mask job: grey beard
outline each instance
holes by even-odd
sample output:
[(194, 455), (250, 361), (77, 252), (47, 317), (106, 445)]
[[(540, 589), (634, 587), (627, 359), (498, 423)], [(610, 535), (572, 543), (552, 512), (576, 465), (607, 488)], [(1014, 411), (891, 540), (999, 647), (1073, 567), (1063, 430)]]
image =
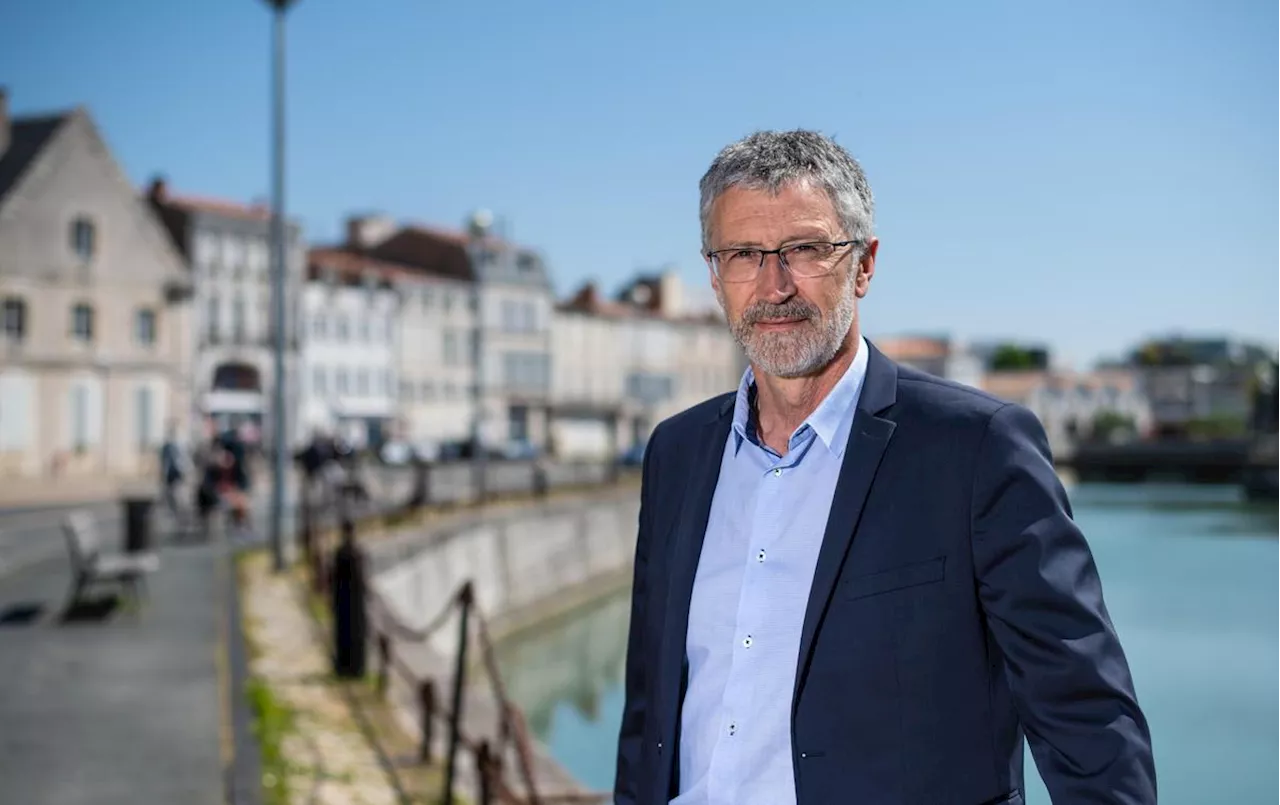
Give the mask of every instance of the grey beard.
[[(837, 304), (829, 317), (823, 318), (817, 307), (796, 297), (778, 306), (758, 302), (747, 309), (738, 320), (729, 320), (731, 333), (757, 371), (778, 377), (791, 378), (814, 374), (831, 362), (837, 354), (856, 318), (855, 272), (850, 272)], [(804, 323), (791, 332), (767, 333), (755, 329), (753, 325), (760, 320), (802, 318)], [(723, 294), (717, 293), (721, 306), (725, 308)]]

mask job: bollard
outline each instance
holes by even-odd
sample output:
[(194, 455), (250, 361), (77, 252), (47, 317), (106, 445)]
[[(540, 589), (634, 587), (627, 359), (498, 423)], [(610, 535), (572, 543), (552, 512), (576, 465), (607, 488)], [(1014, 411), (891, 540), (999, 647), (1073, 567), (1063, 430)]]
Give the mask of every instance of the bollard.
[(492, 801), (493, 778), (494, 772), (490, 747), (488, 741), (482, 740), (476, 750), (476, 762), (478, 785), (478, 805), (491, 805)]
[(385, 698), (387, 694), (389, 686), (390, 658), (390, 639), (385, 633), (378, 633), (377, 642), (379, 657), (379, 666), (377, 676), (377, 691), (379, 695)]
[(366, 667), (366, 643), (365, 582), (363, 570), (363, 559), (355, 542), (354, 526), (349, 519), (342, 522), (342, 543), (334, 554), (331, 593), (335, 649), (334, 660), (334, 671), (339, 678), (359, 678), (364, 676)]
[(430, 764), (432, 757), (433, 726), (436, 715), (436, 704), (434, 683), (430, 680), (425, 680), (419, 683), (418, 695), (420, 708), (421, 722), (421, 741), (419, 751), (419, 761), (423, 764)]

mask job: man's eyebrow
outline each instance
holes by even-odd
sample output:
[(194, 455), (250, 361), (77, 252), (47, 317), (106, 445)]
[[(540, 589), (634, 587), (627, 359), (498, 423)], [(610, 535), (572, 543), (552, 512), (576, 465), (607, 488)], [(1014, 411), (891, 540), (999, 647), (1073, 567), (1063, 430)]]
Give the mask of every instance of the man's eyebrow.
[[(817, 230), (802, 234), (790, 235), (782, 239), (779, 243), (779, 247), (798, 243), (815, 242), (826, 242), (830, 236)], [(742, 240), (740, 241), (730, 241), (714, 250), (719, 251), (727, 249), (738, 249), (742, 248), (761, 249), (767, 248), (757, 240)]]

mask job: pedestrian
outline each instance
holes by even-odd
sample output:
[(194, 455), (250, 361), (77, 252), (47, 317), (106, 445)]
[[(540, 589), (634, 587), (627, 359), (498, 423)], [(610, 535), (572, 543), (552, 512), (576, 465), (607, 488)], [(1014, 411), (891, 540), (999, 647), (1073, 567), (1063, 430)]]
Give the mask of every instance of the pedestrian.
[(1053, 802), (1155, 805), (1156, 785), (1150, 734), (1119, 639), (1107, 612), (1096, 566), (1053, 467), (1043, 427), (1028, 409), (894, 363), (861, 336), (858, 313), (877, 268), (872, 195), (862, 168), (840, 145), (816, 132), (757, 133), (722, 149), (700, 182), (703, 253), (729, 329), (751, 362), (736, 391), (713, 398), (658, 425), (645, 453), (615, 795), (616, 805), (768, 805), (972, 803), (1022, 805), (1024, 735)]

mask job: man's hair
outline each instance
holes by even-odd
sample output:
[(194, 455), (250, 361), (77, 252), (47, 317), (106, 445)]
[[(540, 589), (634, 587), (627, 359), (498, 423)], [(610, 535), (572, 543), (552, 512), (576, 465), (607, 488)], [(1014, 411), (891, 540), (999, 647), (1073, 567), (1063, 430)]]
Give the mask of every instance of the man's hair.
[(860, 165), (845, 149), (826, 136), (813, 131), (796, 130), (785, 132), (763, 131), (754, 133), (722, 149), (700, 181), (700, 216), (704, 251), (710, 248), (710, 216), (715, 201), (731, 187), (764, 190), (776, 194), (785, 186), (797, 183), (808, 183), (827, 192), (850, 240), (868, 240), (874, 233), (874, 202), (868, 182)]

